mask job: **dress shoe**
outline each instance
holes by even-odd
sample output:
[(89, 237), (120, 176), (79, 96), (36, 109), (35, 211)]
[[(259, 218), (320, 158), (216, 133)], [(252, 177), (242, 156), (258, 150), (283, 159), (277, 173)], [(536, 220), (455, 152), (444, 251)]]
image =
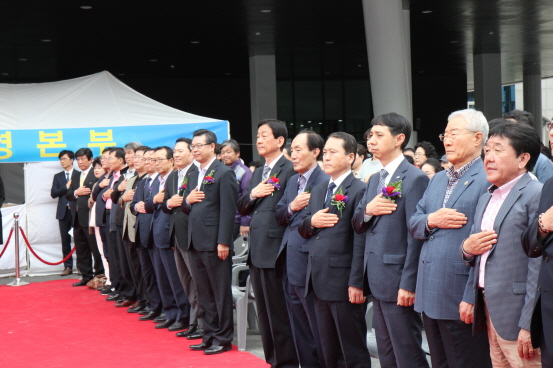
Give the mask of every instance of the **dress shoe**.
[(137, 313), (145, 308), (146, 308), (146, 306), (144, 302), (136, 302), (133, 306), (132, 304), (128, 310), (127, 308), (127, 312), (132, 313)]
[(125, 299), (121, 297), (119, 297), (116, 301), (116, 303), (121, 303), (125, 301)]
[(188, 326), (189, 325), (182, 322), (178, 321), (169, 326), (168, 331), (174, 332), (175, 331), (185, 330)]
[(114, 295), (113, 293), (109, 295), (106, 299), (106, 301), (115, 301), (119, 299), (119, 294), (115, 293)]
[(192, 333), (185, 337), (188, 339), (191, 340), (199, 339), (203, 337), (205, 333), (203, 329), (198, 328), (194, 333)]
[(201, 344), (191, 345), (188, 347), (192, 350), (199, 351), (205, 350), (211, 347), (211, 343), (207, 343), (203, 342)]
[(209, 355), (219, 354), (224, 352), (232, 350), (232, 345), (228, 344), (229, 345), (213, 345), (209, 347), (210, 348), (204, 350), (204, 354)]
[(161, 329), (168, 328), (175, 323), (175, 320), (171, 319), (167, 319), (163, 322), (155, 325), (156, 330), (157, 329)]
[(73, 273), (71, 268), (70, 267), (66, 267), (62, 273), (61, 272), (60, 276), (67, 276)]
[(117, 302), (115, 303), (115, 307), (127, 307), (131, 306), (137, 302), (132, 300), (127, 300), (123, 299), (121, 302)]
[(165, 314), (163, 313), (161, 314), (153, 320), (156, 323), (161, 323), (165, 321)]
[(72, 286), (77, 287), (82, 286), (86, 286), (87, 284), (90, 280), (79, 280), (81, 281), (72, 284)]
[(144, 308), (137, 312), (140, 315), (146, 315), (150, 313), (151, 311), (151, 309), (147, 306), (144, 307)]
[(111, 294), (114, 290), (111, 285), (107, 285), (109, 286), (105, 286), (99, 289), (101, 295), (106, 295)]
[(155, 318), (159, 316), (159, 312), (151, 311), (149, 313), (140, 317), (139, 318), (140, 321), (146, 321), (155, 320)]
[(197, 325), (193, 324), (191, 325), (190, 325), (186, 331), (182, 331), (177, 333), (176, 336), (179, 337), (186, 337), (196, 332), (197, 330)]

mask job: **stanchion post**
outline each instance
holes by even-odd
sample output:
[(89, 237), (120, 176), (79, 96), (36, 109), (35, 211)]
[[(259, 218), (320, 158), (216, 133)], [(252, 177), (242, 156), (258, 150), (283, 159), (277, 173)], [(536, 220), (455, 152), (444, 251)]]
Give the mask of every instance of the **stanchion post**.
[(13, 229), (15, 237), (14, 236), (15, 252), (15, 273), (16, 279), (12, 282), (6, 285), (11, 286), (21, 286), (30, 284), (24, 281), (21, 281), (20, 276), (20, 271), (19, 248), (19, 222), (18, 224), (19, 218), (19, 213), (15, 212), (13, 216), (14, 216), (14, 222)]

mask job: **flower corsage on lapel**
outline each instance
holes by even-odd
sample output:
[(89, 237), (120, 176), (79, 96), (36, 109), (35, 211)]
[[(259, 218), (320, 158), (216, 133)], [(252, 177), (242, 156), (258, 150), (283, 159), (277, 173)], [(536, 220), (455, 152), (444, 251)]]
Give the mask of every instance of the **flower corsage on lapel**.
[(189, 177), (185, 176), (181, 184), (178, 189), (178, 194), (181, 196), (183, 196), (185, 189), (186, 191), (188, 180), (188, 178)]
[(342, 211), (345, 207), (349, 199), (348, 196), (343, 194), (343, 192), (342, 187), (339, 187), (332, 198), (330, 204), (336, 207), (340, 213), (340, 217), (342, 215)]
[[(267, 182), (267, 184), (271, 184), (276, 190), (280, 190), (281, 188), (280, 183), (280, 179), (277, 177), (279, 173), (275, 173), (277, 174), (272, 175)], [(275, 195), (273, 194), (275, 193), (271, 193), (271, 196)]]
[(396, 199), (401, 198), (402, 194), (402, 180), (400, 180), (394, 183), (390, 183), (386, 186), (382, 187), (382, 197), (391, 201), (395, 203)]
[(209, 185), (215, 183), (215, 181), (213, 177), (214, 173), (214, 170), (211, 170), (209, 174), (204, 177), (204, 179), (202, 183), (205, 185)]

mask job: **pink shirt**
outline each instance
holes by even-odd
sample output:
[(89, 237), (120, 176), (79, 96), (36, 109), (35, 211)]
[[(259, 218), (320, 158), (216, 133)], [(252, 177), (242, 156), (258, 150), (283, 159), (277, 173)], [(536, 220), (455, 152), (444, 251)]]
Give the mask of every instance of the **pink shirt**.
[[(507, 196), (518, 181), (524, 174), (521, 174), (513, 180), (494, 190), (491, 194), (491, 198), (483, 215), (481, 226), (481, 231), (492, 231), (493, 229), (495, 220), (499, 211)], [(481, 255), (478, 284), (480, 288), (484, 288), (485, 270), (485, 265), (491, 251), (487, 251)], [(489, 191), (493, 186), (488, 189)], [(495, 244), (496, 247), (499, 244)]]
[[(110, 189), (112, 189), (114, 184), (117, 182), (120, 176), (120, 171), (116, 171), (118, 172), (114, 172), (113, 176), (113, 180), (111, 184)], [(111, 198), (108, 198), (106, 201), (106, 209), (107, 209), (111, 210), (112, 206), (112, 202)]]

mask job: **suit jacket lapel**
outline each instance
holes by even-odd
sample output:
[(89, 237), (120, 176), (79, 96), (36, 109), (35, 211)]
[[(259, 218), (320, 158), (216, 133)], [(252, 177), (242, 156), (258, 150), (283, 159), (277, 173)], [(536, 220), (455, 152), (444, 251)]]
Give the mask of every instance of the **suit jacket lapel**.
[(448, 200), (445, 207), (448, 208), (452, 208), (465, 190), (469, 187), (474, 180), (474, 176), (478, 174), (483, 167), (481, 160), (473, 164), (468, 170), (459, 180), (459, 181), (455, 187)]
[(522, 176), (509, 193), (503, 204), (501, 206), (494, 222), (494, 230), (498, 233), (502, 223), (508, 213), (518, 199), (522, 194), (521, 190), (526, 186), (531, 179), (528, 173), (527, 173)]
[(304, 189), (304, 191), (313, 187), (315, 182), (317, 181), (318, 177), (322, 172), (322, 171), (318, 165), (318, 163), (311, 175)]
[[(388, 184), (397, 182), (397, 181), (405, 179), (407, 170), (408, 170), (410, 164), (404, 159), (400, 164), (391, 177), (388, 183)], [(373, 223), (372, 228), (375, 228), (382, 216), (376, 216), (378, 217), (374, 219)], [(382, 188), (378, 188), (379, 190)], [(390, 216), (392, 215), (387, 215)]]
[[(350, 173), (343, 181), (340, 186), (337, 187), (335, 191), (333, 196), (336, 194), (339, 188), (342, 188), (342, 193), (343, 195), (347, 195), (348, 189), (351, 185), (354, 179), (355, 180), (359, 180), (354, 177), (353, 173)], [(335, 214), (339, 216), (340, 212), (337, 207), (338, 206), (332, 205), (330, 205), (330, 209), (329, 212)], [(326, 198), (326, 192), (325, 194), (325, 200)]]

